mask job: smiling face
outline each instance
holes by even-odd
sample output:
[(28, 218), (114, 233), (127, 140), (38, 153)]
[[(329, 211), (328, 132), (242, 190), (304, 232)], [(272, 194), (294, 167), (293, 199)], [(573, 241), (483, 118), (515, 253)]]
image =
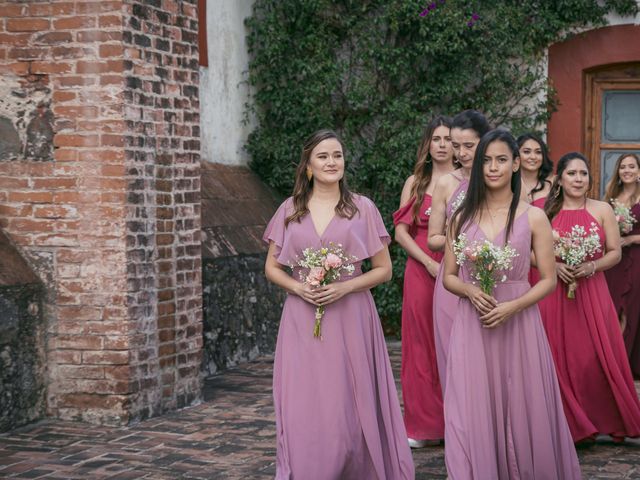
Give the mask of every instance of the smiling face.
[(542, 166), (543, 158), (542, 148), (539, 143), (532, 139), (527, 139), (519, 149), (522, 169), (530, 172), (537, 173)]
[(475, 130), (469, 129), (451, 128), (451, 142), (456, 159), (460, 162), (462, 168), (471, 169), (476, 149), (480, 140), (478, 135)]
[(579, 198), (585, 196), (590, 186), (588, 165), (581, 158), (574, 158), (568, 162), (558, 182), (563, 187), (565, 197)]
[(429, 152), (433, 161), (439, 163), (450, 163), (452, 160), (453, 152), (449, 127), (442, 125), (436, 128), (431, 136)]
[(342, 147), (339, 141), (333, 137), (319, 142), (311, 152), (309, 159), (308, 166), (311, 170), (315, 182), (329, 184), (337, 183), (343, 178), (345, 165)]
[(640, 167), (637, 160), (633, 157), (629, 156), (622, 159), (620, 163), (618, 171), (618, 175), (622, 184), (635, 184), (638, 180), (640, 173)]
[(514, 160), (512, 151), (506, 143), (500, 140), (496, 140), (489, 144), (486, 149), (483, 161), (483, 171), (485, 184), (489, 190), (498, 190), (505, 187), (510, 188), (511, 180), (513, 173), (517, 171), (520, 163), (517, 156)]

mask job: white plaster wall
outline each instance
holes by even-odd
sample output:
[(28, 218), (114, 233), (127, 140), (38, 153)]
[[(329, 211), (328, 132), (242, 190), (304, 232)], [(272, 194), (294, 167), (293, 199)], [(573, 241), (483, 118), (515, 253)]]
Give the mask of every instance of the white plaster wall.
[(256, 121), (252, 118), (246, 126), (244, 120), (245, 105), (249, 100), (249, 88), (246, 82), (248, 75), (248, 57), (244, 19), (251, 15), (254, 0), (207, 0), (208, 67), (200, 67), (201, 147), (202, 159), (210, 162), (234, 165), (246, 165), (250, 158), (243, 148), (249, 133), (254, 127)]

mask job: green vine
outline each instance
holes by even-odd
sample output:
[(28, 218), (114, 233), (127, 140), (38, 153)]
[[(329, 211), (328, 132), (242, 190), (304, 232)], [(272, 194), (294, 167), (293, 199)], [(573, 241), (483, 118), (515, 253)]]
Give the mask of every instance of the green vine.
[[(249, 138), (247, 149), (252, 158), (251, 167), (269, 184), (284, 195), (289, 195), (302, 141), (315, 130), (328, 127), (340, 132), (347, 146), (348, 172), (351, 188), (374, 199), (391, 230), (391, 213), (397, 208), (403, 182), (411, 172), (423, 127), (434, 114), (454, 114), (469, 107), (485, 112), (495, 125), (507, 125), (516, 133), (543, 126), (554, 108), (555, 95), (545, 79), (544, 53), (547, 46), (581, 30), (605, 25), (605, 15), (611, 12), (627, 15), (638, 13), (635, 0), (538, 0), (446, 1), (428, 2), (413, 0), (255, 0), (253, 16), (246, 20), (251, 61), (248, 79), (256, 92), (246, 112), (256, 115), (259, 125)], [(388, 334), (399, 332), (404, 254), (397, 246), (392, 246), (395, 280), (374, 290), (377, 306)]]

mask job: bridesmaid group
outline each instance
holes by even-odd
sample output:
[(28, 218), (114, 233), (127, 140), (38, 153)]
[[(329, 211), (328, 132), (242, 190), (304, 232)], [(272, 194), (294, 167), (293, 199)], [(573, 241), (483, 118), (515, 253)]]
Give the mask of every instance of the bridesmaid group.
[[(581, 479), (575, 445), (594, 443), (597, 435), (609, 435), (616, 443), (640, 435), (640, 404), (632, 381), (640, 376), (640, 198), (640, 158), (625, 153), (617, 161), (602, 202), (587, 197), (593, 183), (587, 159), (577, 151), (565, 154), (554, 167), (543, 139), (530, 132), (515, 139), (506, 129), (492, 129), (482, 113), (469, 109), (451, 118), (438, 115), (427, 125), (418, 149), (414, 170), (402, 189), (399, 208), (393, 215), (396, 242), (407, 252), (403, 294), (401, 379), (404, 416), (400, 404), (380, 322), (370, 289), (391, 279), (390, 236), (373, 201), (348, 189), (343, 144), (335, 132), (323, 129), (311, 135), (303, 145), (292, 194), (276, 212), (263, 235), (268, 248), (265, 270), (267, 278), (287, 291), (277, 341), (273, 379), (277, 437), (276, 479), (414, 479), (415, 475), (411, 449), (444, 443), (448, 479)], [(477, 285), (471, 268), (456, 257), (460, 239), (512, 248), (512, 266), (489, 294)], [(577, 265), (566, 265), (554, 252), (554, 240), (578, 226), (597, 230), (599, 250)], [(621, 210), (637, 221), (623, 229), (619, 225)], [(316, 321), (321, 321), (321, 336), (313, 335)], [(571, 283), (578, 285), (573, 299), (568, 296)]]

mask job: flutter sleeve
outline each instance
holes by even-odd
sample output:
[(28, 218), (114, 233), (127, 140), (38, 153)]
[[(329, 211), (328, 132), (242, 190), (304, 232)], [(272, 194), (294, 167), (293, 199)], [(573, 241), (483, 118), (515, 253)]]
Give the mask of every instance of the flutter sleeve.
[(391, 242), (391, 238), (385, 227), (381, 214), (373, 202), (368, 198), (361, 196), (359, 204), (360, 213), (364, 227), (364, 235), (359, 237), (358, 252), (354, 254), (361, 260), (372, 257), (383, 249), (387, 245)]
[(288, 259), (283, 258), (283, 248), (286, 243), (286, 233), (285, 220), (290, 213), (291, 199), (289, 198), (282, 203), (271, 219), (265, 230), (263, 236), (263, 240), (268, 246), (272, 241), (275, 246), (274, 256), (278, 262), (285, 265), (288, 263)]
[(412, 210), (415, 203), (415, 196), (412, 199), (395, 212), (393, 214), (393, 220), (395, 227), (399, 224), (406, 224), (412, 227), (414, 223)]

